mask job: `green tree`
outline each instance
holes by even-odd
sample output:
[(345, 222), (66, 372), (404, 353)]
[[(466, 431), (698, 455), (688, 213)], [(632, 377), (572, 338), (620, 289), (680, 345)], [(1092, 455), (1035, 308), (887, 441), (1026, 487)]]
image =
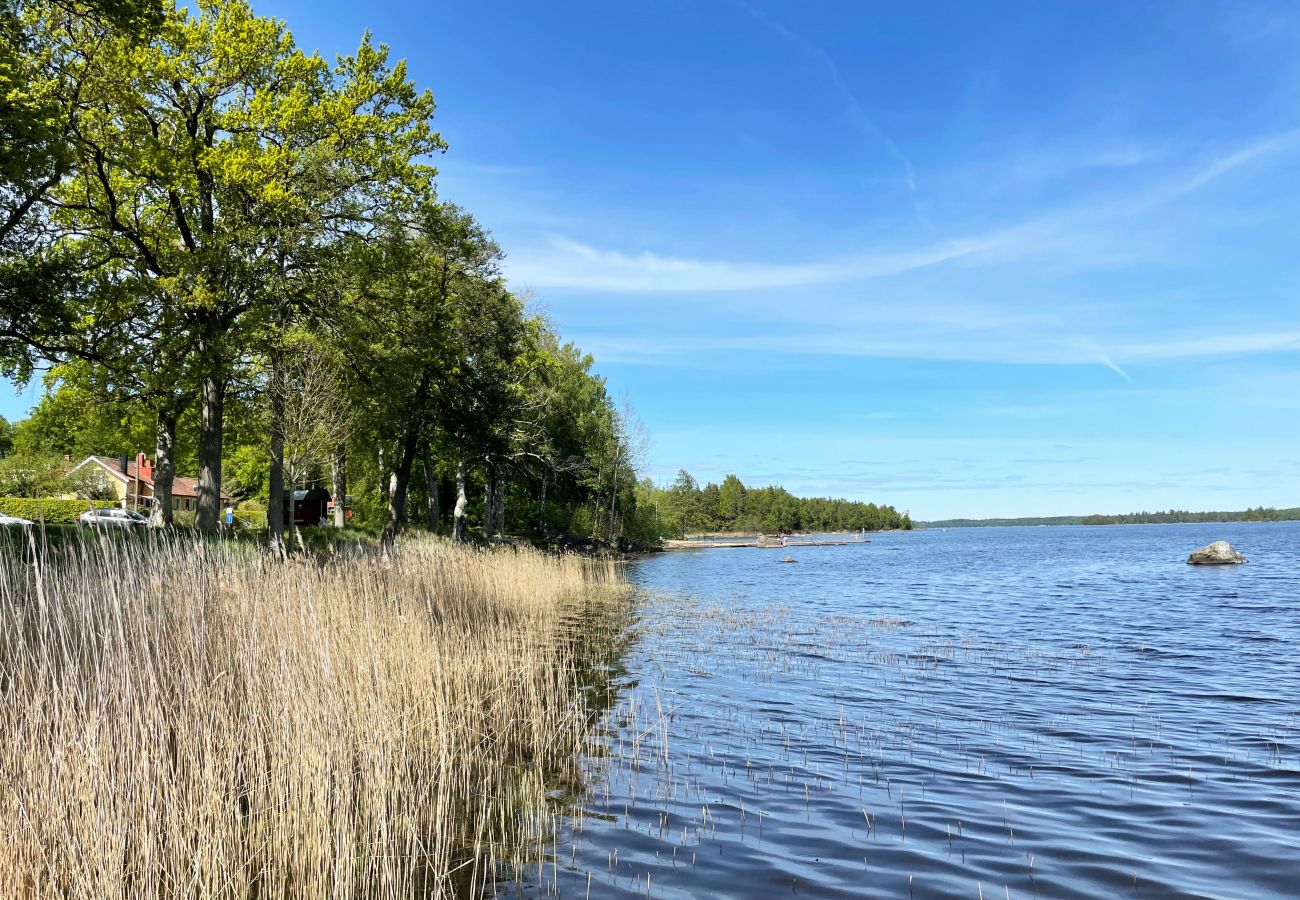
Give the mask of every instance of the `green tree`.
[[(351, 228), (370, 208), (427, 190), (433, 171), (413, 160), (443, 145), (427, 124), (434, 104), (406, 80), (404, 65), (388, 66), (386, 50), (365, 39), (356, 53), (331, 68), (320, 57), (299, 52), (282, 22), (255, 16), (242, 0), (202, 0), (166, 15), (155, 39), (145, 44), (110, 37), (84, 58), (83, 94), (93, 99), (75, 131), (77, 177), (65, 180), (55, 194), (56, 219), (70, 235), (84, 235), (124, 267), (156, 284), (165, 308), (178, 314), (166, 337), (182, 355), (175, 368), (196, 379), (200, 417), (198, 527), (212, 531), (218, 523), (225, 393), (234, 369), (281, 300), (275, 290), (306, 244), (322, 238), (329, 228)], [(73, 23), (72, 43), (90, 39), (83, 26)]]
[(418, 450), (434, 429), (442, 429), (464, 455), (482, 456), (493, 439), (494, 417), (505, 389), (503, 370), (514, 358), (522, 322), (518, 305), (498, 277), (499, 248), (466, 212), (450, 205), (427, 205), (414, 226), (394, 221), (375, 239), (352, 241), (350, 288), (334, 322), (334, 337), (354, 376), (356, 389), (363, 395), (355, 405), (369, 419), (367, 426), (386, 447), (393, 447), (391, 478), (381, 471), (381, 483), (390, 481), (383, 541), (390, 543), (405, 523), (411, 473)]
[(82, 91), (88, 45), (78, 47), (66, 38), (73, 29), (94, 41), (112, 35), (131, 40), (146, 38), (161, 22), (161, 7), (157, 0), (98, 0), (26, 2), (0, 0), (0, 350), (9, 369), (28, 375), (33, 350), (57, 345), (60, 328), (67, 321), (62, 308), (62, 295), (75, 284), (75, 269), (69, 259), (53, 253), (44, 204), (50, 193), (74, 170), (74, 135), (86, 106)]
[(718, 514), (724, 527), (734, 529), (746, 511), (746, 488), (739, 478), (733, 474), (728, 474), (719, 489), (719, 501)]

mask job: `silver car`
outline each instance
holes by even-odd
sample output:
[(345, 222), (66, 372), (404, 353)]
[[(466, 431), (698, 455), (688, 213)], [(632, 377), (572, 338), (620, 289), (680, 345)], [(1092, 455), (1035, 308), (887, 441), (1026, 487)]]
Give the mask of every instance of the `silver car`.
[(78, 524), (117, 527), (125, 527), (146, 526), (148, 521), (146, 517), (136, 511), (117, 508), (98, 508), (88, 510), (77, 517)]
[(30, 526), (35, 524), (30, 520), (15, 516), (0, 514), (0, 527), (9, 526)]

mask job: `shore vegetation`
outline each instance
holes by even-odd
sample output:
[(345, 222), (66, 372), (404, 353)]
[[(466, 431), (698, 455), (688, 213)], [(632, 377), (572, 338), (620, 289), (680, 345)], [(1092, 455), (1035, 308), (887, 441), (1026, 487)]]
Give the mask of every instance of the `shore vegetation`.
[(721, 484), (707, 483), (702, 486), (687, 470), (680, 470), (674, 482), (666, 487), (657, 487), (651, 482), (642, 483), (639, 505), (643, 520), (650, 520), (665, 536), (816, 532), (910, 530), (914, 525), (908, 513), (899, 513), (893, 506), (842, 499), (799, 497), (778, 486), (748, 487), (734, 474), (727, 475)]
[(1214, 523), (1223, 522), (1268, 522), (1300, 520), (1300, 508), (1280, 508), (1260, 506), (1237, 511), (1199, 511), (1175, 510), (1121, 514), (1097, 514), (1078, 516), (938, 520), (921, 523), (925, 527), (1035, 526), (1042, 525), (1094, 525)]
[[(481, 551), (432, 538), (400, 539), (387, 557), (371, 551), (311, 558), (267, 555), (252, 544), (161, 532), (147, 538), (100, 535), (43, 547), (37, 531), (0, 554), (0, 677), (3, 681), (0, 818), (5, 823), (0, 880), (14, 896), (37, 898), (325, 897), (387, 898), (476, 896), (537, 854), (553, 835), (547, 793), (574, 790), (577, 760), (596, 712), (580, 700), (595, 674), (566, 627), (594, 609), (617, 610), (624, 594), (613, 567), (521, 549)], [(584, 628), (584, 641), (598, 642), (601, 629)]]
[[(473, 214), (438, 192), (436, 160), (449, 146), (433, 125), (434, 97), (369, 33), (332, 58), (300, 49), (284, 21), (257, 15), (246, 0), (0, 0), (0, 372), (20, 385), (39, 379), (45, 392), (26, 420), (0, 428), (0, 492), (17, 497), (90, 496), (95, 486), (65, 487), (51, 466), (91, 457), (151, 457), (151, 524), (218, 532), (231, 504), (273, 544), (293, 543), (294, 520), (284, 512), (292, 491), (323, 486), (335, 497), (333, 524), (374, 528), (386, 547), (412, 525), (459, 538), (524, 534), (549, 542), (559, 535), (616, 544), (632, 533), (654, 537), (637, 512), (635, 415), (611, 399), (591, 357), (560, 336), (529, 297), (512, 289), (502, 273), (503, 251)], [(197, 477), (178, 512), (174, 488), (178, 474)]]

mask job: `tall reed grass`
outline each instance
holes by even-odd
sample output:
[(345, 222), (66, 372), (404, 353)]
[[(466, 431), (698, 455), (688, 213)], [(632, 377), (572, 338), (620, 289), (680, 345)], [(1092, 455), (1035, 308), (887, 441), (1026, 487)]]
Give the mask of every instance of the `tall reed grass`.
[(389, 559), (368, 555), (326, 561), (275, 558), (245, 547), (174, 537), (141, 541), (92, 538), (45, 551), (34, 542), (0, 551), (0, 885), (14, 897), (232, 898), (465, 896), (490, 891), (500, 860), (542, 843), (551, 826), (538, 811), (553, 778), (572, 779), (592, 713), (576, 696), (574, 642), (560, 637), (572, 606), (601, 585), (614, 593), (617, 574), (584, 562), (523, 551), (480, 552), (433, 540), (401, 542)]

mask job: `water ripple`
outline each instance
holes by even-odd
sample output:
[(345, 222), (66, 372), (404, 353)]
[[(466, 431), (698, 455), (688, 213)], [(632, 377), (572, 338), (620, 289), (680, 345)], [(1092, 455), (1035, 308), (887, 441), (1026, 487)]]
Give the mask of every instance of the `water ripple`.
[[(1300, 579), (1292, 559), (1300, 525), (1256, 525), (962, 530), (874, 536), (868, 547), (799, 548), (800, 567), (780, 567), (773, 557), (745, 550), (663, 555), (639, 563), (632, 574), (643, 591), (639, 639), (627, 661), (628, 685), (594, 737), (600, 748), (584, 762), (589, 786), (555, 852), (564, 863), (535, 888), (573, 897), (1295, 897), (1300, 879), (1300, 671), (1291, 648), (1300, 640)], [(1188, 550), (1218, 538), (1232, 540), (1252, 561), (1245, 566), (1207, 572), (1181, 563)]]

